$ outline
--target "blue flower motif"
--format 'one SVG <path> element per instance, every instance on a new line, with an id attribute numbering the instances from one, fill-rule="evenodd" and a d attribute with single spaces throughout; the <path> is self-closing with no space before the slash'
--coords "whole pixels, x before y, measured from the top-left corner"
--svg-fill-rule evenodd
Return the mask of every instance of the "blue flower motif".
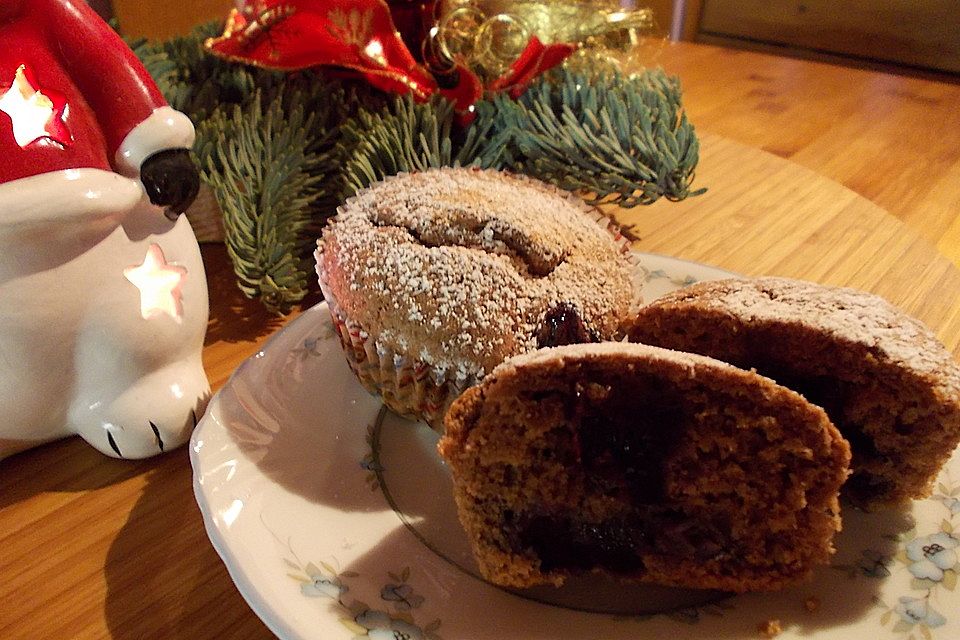
<path id="1" fill-rule="evenodd" d="M 298 354 L 302 360 L 310 356 L 319 356 L 321 353 L 319 346 L 321 338 L 319 337 L 306 339 L 304 340 L 302 346 L 293 349 L 292 352 Z"/>
<path id="2" fill-rule="evenodd" d="M 412 587 L 408 584 L 388 584 L 383 587 L 380 594 L 382 599 L 386 601 L 395 602 L 395 606 L 397 610 L 408 610 L 420 607 L 424 601 L 424 597 L 414 593 Z"/>
<path id="3" fill-rule="evenodd" d="M 426 636 L 420 628 L 405 621 L 393 618 L 381 611 L 367 610 L 356 617 L 355 621 L 368 631 L 367 636 L 375 640 L 426 640 Z"/>
<path id="4" fill-rule="evenodd" d="M 913 576 L 919 579 L 926 579 L 939 582 L 944 578 L 944 571 L 953 568 L 959 560 L 955 549 L 960 545 L 960 541 L 945 532 L 939 532 L 935 534 L 914 539 L 906 547 L 906 555 L 912 562 L 908 569 Z"/>
<path id="5" fill-rule="evenodd" d="M 662 279 L 668 277 L 667 273 L 662 269 L 652 271 L 648 271 L 644 280 L 648 282 L 655 279 Z"/>
<path id="6" fill-rule="evenodd" d="M 311 578 L 311 582 L 301 584 L 301 592 L 304 596 L 311 597 L 325 597 L 337 599 L 348 590 L 347 586 L 343 585 L 339 579 L 335 578 L 330 579 L 321 575 L 316 575 Z"/>
<path id="7" fill-rule="evenodd" d="M 946 508 L 950 511 L 951 515 L 955 515 L 960 514 L 960 498 L 948 496 L 938 496 L 938 498 Z"/>
<path id="8" fill-rule="evenodd" d="M 929 605 L 926 598 L 915 598 L 903 596 L 899 598 L 899 603 L 893 608 L 900 616 L 903 621 L 911 625 L 921 623 L 931 628 L 935 628 L 944 625 L 947 619 Z"/>

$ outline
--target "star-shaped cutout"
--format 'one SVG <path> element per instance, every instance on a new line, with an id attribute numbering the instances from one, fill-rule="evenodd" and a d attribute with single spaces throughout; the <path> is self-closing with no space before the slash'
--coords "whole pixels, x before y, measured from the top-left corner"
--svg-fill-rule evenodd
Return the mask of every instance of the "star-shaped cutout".
<path id="1" fill-rule="evenodd" d="M 64 147 L 69 146 L 74 140 L 64 120 L 68 112 L 68 106 L 64 97 L 57 92 L 49 90 L 45 93 L 37 87 L 37 79 L 26 64 L 21 64 L 16 71 L 13 82 L 0 97 L 0 110 L 10 116 L 15 140 L 22 149 L 39 140 L 48 139 Z"/>
<path id="2" fill-rule="evenodd" d="M 161 247 L 152 243 L 148 248 L 143 263 L 124 269 L 124 276 L 137 287 L 140 293 L 140 306 L 141 316 L 146 320 L 165 313 L 179 323 L 182 319 L 182 285 L 187 273 L 186 268 L 176 265 L 167 263 Z"/>

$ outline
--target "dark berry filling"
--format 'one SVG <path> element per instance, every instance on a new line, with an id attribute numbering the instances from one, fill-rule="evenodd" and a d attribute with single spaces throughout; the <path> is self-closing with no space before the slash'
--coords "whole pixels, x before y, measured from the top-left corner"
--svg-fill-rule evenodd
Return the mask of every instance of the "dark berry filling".
<path id="1" fill-rule="evenodd" d="M 541 323 L 537 336 L 537 344 L 539 348 L 552 347 L 575 344 L 599 342 L 600 338 L 594 331 L 587 327 L 576 307 L 567 302 L 561 302 L 547 311 Z"/>
<path id="2" fill-rule="evenodd" d="M 599 523 L 575 522 L 564 516 L 539 515 L 530 519 L 519 536 L 522 547 L 532 549 L 540 560 L 541 570 L 547 572 L 559 569 L 576 571 L 599 567 L 612 571 L 624 573 L 633 573 L 644 569 L 640 554 L 647 545 L 643 536 L 627 520 L 611 520 Z"/>
<path id="3" fill-rule="evenodd" d="M 679 397 L 656 378 L 642 380 L 628 392 L 621 385 L 610 386 L 594 382 L 578 384 L 573 416 L 586 483 L 593 491 L 609 495 L 622 495 L 636 504 L 657 504 L 663 500 L 663 476 L 662 463 L 683 436 L 687 421 Z M 613 387 L 625 390 L 612 393 Z"/>
<path id="4" fill-rule="evenodd" d="M 554 456 L 569 461 L 571 473 L 580 473 L 588 498 L 617 499 L 619 514 L 596 522 L 583 519 L 573 506 L 561 512 L 535 508 L 523 514 L 510 513 L 508 528 L 515 531 L 517 547 L 531 551 L 539 558 L 542 571 L 564 570 L 576 572 L 598 567 L 620 574 L 636 574 L 644 571 L 643 554 L 652 553 L 704 562 L 728 554 L 731 546 L 729 527 L 702 513 L 691 515 L 667 503 L 664 486 L 664 464 L 685 434 L 693 419 L 674 388 L 656 378 L 633 374 L 629 386 L 621 380 L 598 378 L 577 382 L 566 410 L 571 432 L 568 442 L 573 455 Z"/>
<path id="5" fill-rule="evenodd" d="M 676 509 L 652 506 L 637 506 L 626 515 L 595 523 L 579 521 L 569 514 L 532 516 L 522 525 L 519 540 L 522 547 L 533 551 L 540 560 L 540 569 L 545 572 L 560 570 L 578 572 L 598 567 L 615 574 L 634 575 L 644 571 L 643 554 L 655 553 L 662 556 L 705 562 L 730 555 L 731 543 L 728 526 L 686 516 Z"/>
<path id="6" fill-rule="evenodd" d="M 761 363 L 754 365 L 758 373 L 774 380 L 780 385 L 793 390 L 802 395 L 810 402 L 822 408 L 835 423 L 843 416 L 843 410 L 846 404 L 848 395 L 847 385 L 843 381 L 831 376 L 817 375 L 806 375 L 776 364 L 759 362 Z"/>

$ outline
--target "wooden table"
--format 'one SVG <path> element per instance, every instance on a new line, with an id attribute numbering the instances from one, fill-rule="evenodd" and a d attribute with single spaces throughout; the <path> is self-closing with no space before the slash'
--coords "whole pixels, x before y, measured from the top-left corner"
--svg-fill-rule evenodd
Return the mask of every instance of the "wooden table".
<path id="1" fill-rule="evenodd" d="M 686 110 L 698 130 L 720 135 L 793 161 L 844 185 L 898 217 L 960 266 L 960 107 L 960 77 L 952 84 L 704 45 L 677 43 L 667 46 L 659 61 L 667 72 L 681 77 Z"/>
<path id="2" fill-rule="evenodd" d="M 685 79 L 688 108 L 702 135 L 703 153 L 697 180 L 710 189 L 706 195 L 678 204 L 664 203 L 615 215 L 638 235 L 637 248 L 707 262 L 749 274 L 773 273 L 861 287 L 880 293 L 930 324 L 955 355 L 960 353 L 960 271 L 934 247 L 960 237 L 957 214 L 960 195 L 958 87 L 680 43 L 664 52 L 663 65 Z M 0 638 L 268 638 L 270 634 L 243 602 L 207 538 L 192 493 L 191 471 L 186 448 L 141 463 L 108 459 L 74 438 L 47 445 L 0 462 Z M 204 357 L 213 387 L 221 386 L 234 368 L 282 324 L 239 295 L 221 246 L 203 247 L 211 295 L 211 317 Z M 905 121 L 917 130 L 905 136 Z M 875 202 L 897 212 L 891 216 Z M 848 184 L 852 191 L 823 176 Z"/>

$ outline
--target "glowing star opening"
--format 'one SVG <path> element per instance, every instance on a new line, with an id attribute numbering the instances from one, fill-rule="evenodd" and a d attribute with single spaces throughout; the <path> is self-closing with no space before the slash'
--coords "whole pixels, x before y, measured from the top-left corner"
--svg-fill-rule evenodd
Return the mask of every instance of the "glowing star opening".
<path id="1" fill-rule="evenodd" d="M 176 265 L 167 263 L 161 247 L 152 243 L 148 248 L 143 263 L 124 269 L 124 276 L 140 291 L 140 311 L 143 318 L 148 320 L 164 313 L 179 323 L 182 321 L 182 288 L 187 272 L 186 268 Z"/>
<path id="2" fill-rule="evenodd" d="M 37 85 L 36 78 L 24 63 L 17 68 L 13 82 L 0 98 L 0 110 L 11 118 L 14 137 L 18 145 L 23 148 L 39 140 L 48 140 L 64 147 L 69 146 L 73 139 L 64 120 L 68 117 L 69 109 L 62 96 L 58 92 L 49 91 L 45 94 Z"/>

